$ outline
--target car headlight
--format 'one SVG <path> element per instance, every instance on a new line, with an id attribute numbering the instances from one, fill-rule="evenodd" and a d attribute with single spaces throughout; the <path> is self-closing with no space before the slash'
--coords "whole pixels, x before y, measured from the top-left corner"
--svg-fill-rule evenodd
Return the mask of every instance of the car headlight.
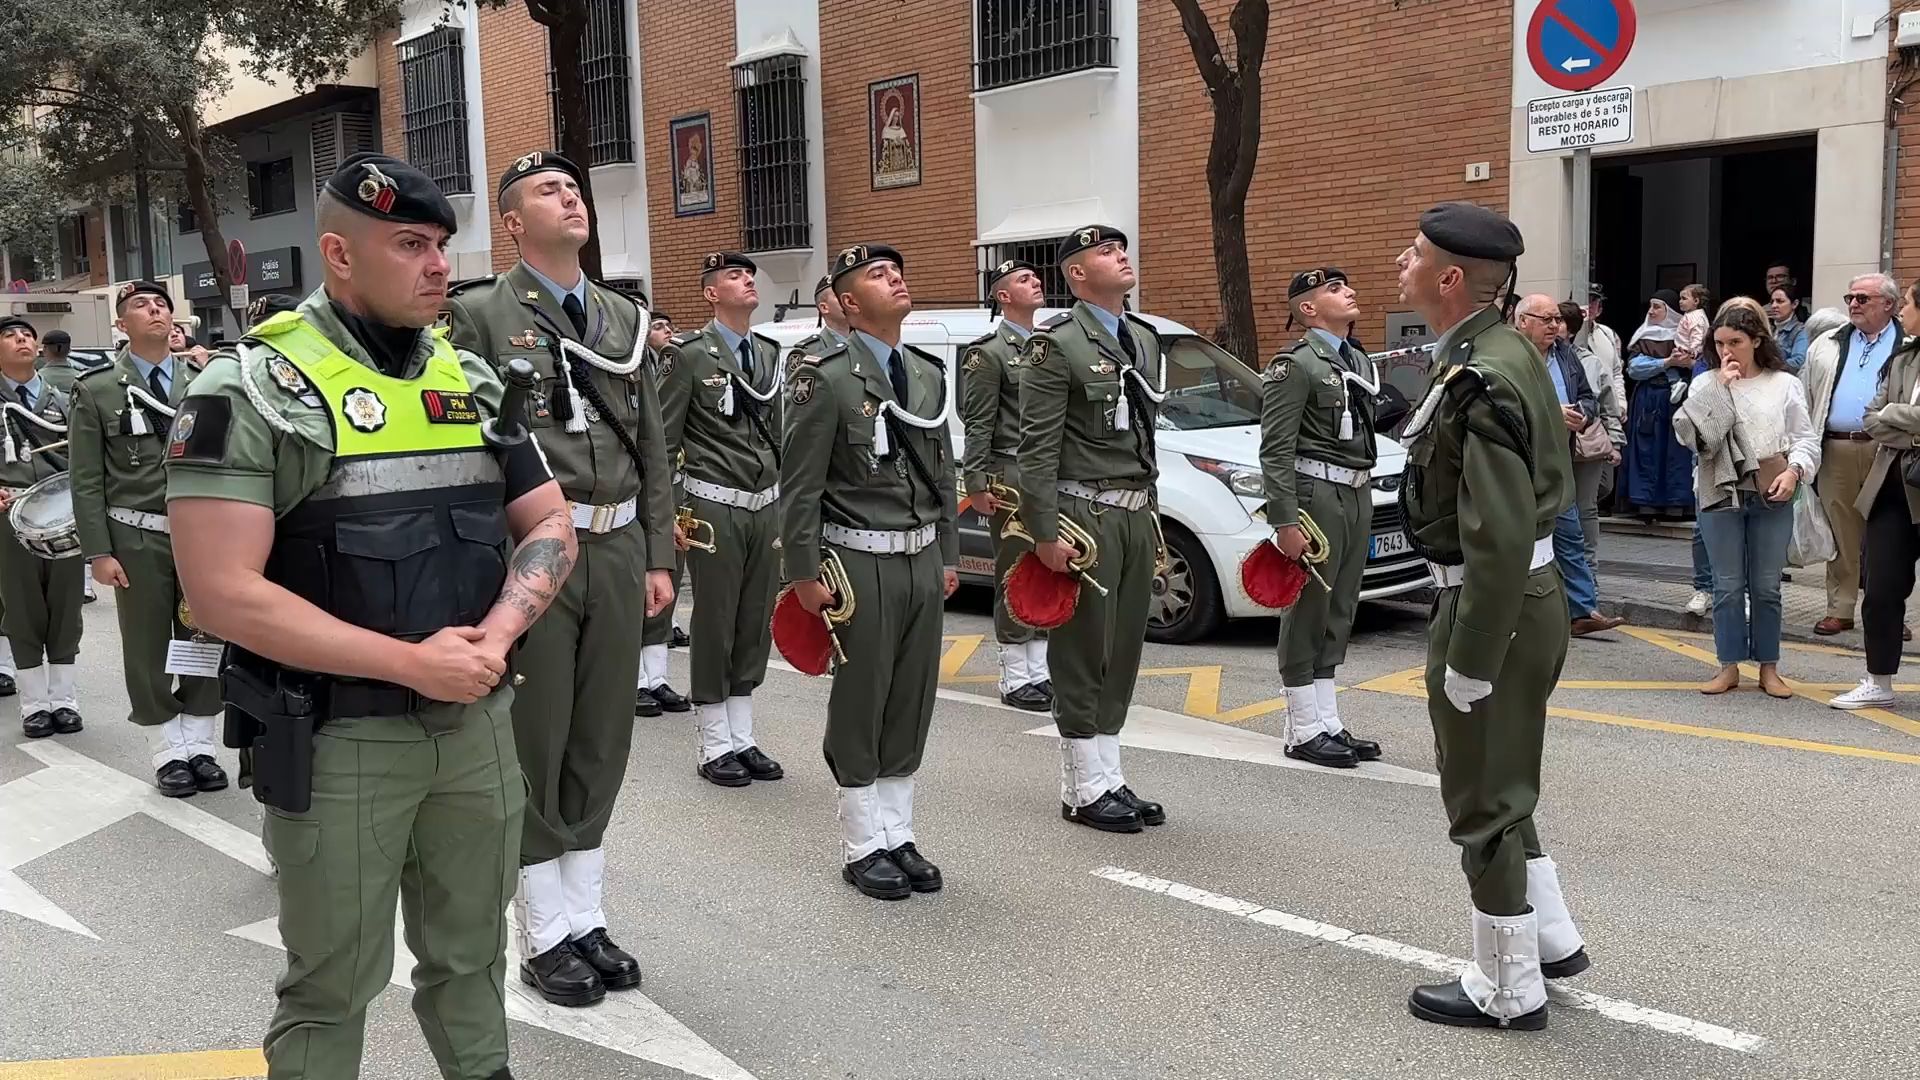
<path id="1" fill-rule="evenodd" d="M 1258 469 L 1237 463 L 1187 455 L 1187 460 L 1194 468 L 1213 476 L 1227 486 L 1233 495 L 1252 499 L 1265 499 L 1264 477 Z"/>

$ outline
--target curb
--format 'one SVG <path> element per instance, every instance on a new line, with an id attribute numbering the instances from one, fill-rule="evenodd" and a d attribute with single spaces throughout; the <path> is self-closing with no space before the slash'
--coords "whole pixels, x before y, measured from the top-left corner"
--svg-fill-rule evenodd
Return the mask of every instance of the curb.
<path id="1" fill-rule="evenodd" d="M 1681 630 L 1711 635 L 1713 629 L 1711 617 L 1694 616 L 1680 609 L 1644 601 L 1629 600 L 1603 601 L 1602 606 L 1611 609 L 1613 614 L 1626 617 L 1629 621 L 1628 625 L 1651 629 Z M 1831 637 L 1814 634 L 1810 627 L 1782 626 L 1781 640 L 1859 650 L 1864 648 L 1863 636 L 1858 628 Z"/>

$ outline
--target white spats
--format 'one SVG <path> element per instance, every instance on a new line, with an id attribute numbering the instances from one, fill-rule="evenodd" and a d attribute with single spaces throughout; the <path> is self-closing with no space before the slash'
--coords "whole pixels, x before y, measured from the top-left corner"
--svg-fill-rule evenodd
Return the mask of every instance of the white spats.
<path id="1" fill-rule="evenodd" d="M 152 758 L 153 767 L 157 769 L 171 761 L 185 762 L 192 756 L 188 753 L 189 737 L 185 716 L 177 715 L 158 725 L 144 728 Z"/>
<path id="2" fill-rule="evenodd" d="M 1314 680 L 1313 686 L 1317 715 L 1321 726 L 1327 734 L 1337 736 L 1346 729 L 1338 714 L 1337 693 L 1337 686 L 1332 678 Z"/>
<path id="3" fill-rule="evenodd" d="M 727 703 L 722 702 L 694 706 L 694 721 L 699 743 L 699 759 L 702 764 L 712 761 L 733 750 Z"/>
<path id="4" fill-rule="evenodd" d="M 750 696 L 741 695 L 728 698 L 724 705 L 731 751 L 743 751 L 754 746 L 752 700 Z"/>
<path id="5" fill-rule="evenodd" d="M 603 849 L 566 852 L 557 860 L 570 939 L 577 940 L 597 929 L 606 928 L 607 922 L 602 903 L 605 858 Z"/>
<path id="6" fill-rule="evenodd" d="M 530 958 L 544 953 L 568 938 L 571 928 L 560 860 L 550 860 L 521 868 L 518 887 L 514 899 L 515 922 L 523 956 Z"/>
<path id="7" fill-rule="evenodd" d="M 1566 959 L 1583 948 L 1584 942 L 1577 929 L 1565 902 L 1554 861 L 1548 856 L 1527 860 L 1527 900 L 1537 916 L 1540 958 L 1543 962 L 1554 963 Z"/>
<path id="8" fill-rule="evenodd" d="M 1288 747 L 1299 746 L 1328 731 L 1321 718 L 1317 692 L 1312 685 L 1297 687 L 1287 686 L 1282 689 L 1287 705 L 1287 713 L 1285 742 Z"/>
<path id="9" fill-rule="evenodd" d="M 877 796 L 877 807 L 882 834 L 882 846 L 891 851 L 915 840 L 912 825 L 913 813 L 912 804 L 915 781 L 912 776 L 880 777 L 873 786 Z"/>
<path id="10" fill-rule="evenodd" d="M 1001 644 L 999 648 L 1000 674 L 999 689 L 1002 694 L 1010 693 L 1035 681 L 1030 674 L 1025 644 Z"/>
<path id="11" fill-rule="evenodd" d="M 669 668 L 669 647 L 665 644 L 642 646 L 638 688 L 652 690 L 666 683 Z"/>
<path id="12" fill-rule="evenodd" d="M 1061 796 L 1063 803 L 1075 808 L 1089 806 L 1107 792 L 1105 765 L 1102 760 L 1096 738 L 1063 738 L 1059 739 L 1061 756 Z"/>
<path id="13" fill-rule="evenodd" d="M 1046 682 L 1050 680 L 1050 669 L 1048 665 L 1048 642 L 1046 638 L 1035 638 L 1024 646 L 1029 676 L 1033 682 Z"/>
<path id="14" fill-rule="evenodd" d="M 1466 994 L 1484 1014 L 1508 1021 L 1546 1006 L 1546 987 L 1540 966 L 1538 920 L 1535 913 L 1513 916 L 1492 916 L 1475 909 L 1472 916 L 1473 958 L 1460 978 Z"/>
<path id="15" fill-rule="evenodd" d="M 851 864 L 885 847 L 885 835 L 879 814 L 879 793 L 877 785 L 860 787 L 843 787 L 839 789 L 838 812 L 842 830 L 844 862 Z"/>
<path id="16" fill-rule="evenodd" d="M 48 688 L 48 666 L 43 665 L 31 668 L 22 669 L 17 672 L 16 685 L 20 713 L 23 720 L 37 712 L 50 711 Z"/>
<path id="17" fill-rule="evenodd" d="M 205 716 L 183 715 L 179 718 L 183 730 L 187 760 L 197 756 L 217 757 L 217 751 L 222 717 L 209 715 Z"/>
<path id="18" fill-rule="evenodd" d="M 1126 785 L 1120 764 L 1120 741 L 1118 735 L 1096 735 L 1092 740 L 1095 744 L 1102 771 L 1105 790 L 1112 791 Z"/>
<path id="19" fill-rule="evenodd" d="M 17 672 L 10 641 L 11 640 L 0 634 L 0 674 L 15 676 Z"/>
<path id="20" fill-rule="evenodd" d="M 53 709 L 67 708 L 78 711 L 76 684 L 76 664 L 70 663 L 49 663 L 45 669 L 48 673 L 48 708 Z"/>

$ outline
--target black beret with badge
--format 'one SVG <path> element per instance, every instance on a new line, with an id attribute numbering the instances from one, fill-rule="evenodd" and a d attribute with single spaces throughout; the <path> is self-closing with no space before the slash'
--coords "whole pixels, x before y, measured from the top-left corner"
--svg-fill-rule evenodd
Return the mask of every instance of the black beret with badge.
<path id="1" fill-rule="evenodd" d="M 824 275 L 820 277 L 812 294 L 817 303 L 819 297 L 831 290 L 833 283 L 831 276 Z"/>
<path id="2" fill-rule="evenodd" d="M 544 172 L 559 172 L 575 180 L 576 184 L 582 183 L 582 172 L 575 163 L 560 154 L 550 151 L 536 151 L 518 158 L 506 168 L 499 180 L 496 193 L 496 202 L 500 201 L 509 187 L 519 181 Z"/>
<path id="3" fill-rule="evenodd" d="M 170 312 L 174 310 L 174 302 L 172 296 L 162 284 L 148 280 L 137 280 L 126 283 L 116 292 L 115 303 L 116 313 L 127 302 L 137 295 L 148 294 L 157 296 L 165 301 Z"/>
<path id="4" fill-rule="evenodd" d="M 1524 253 L 1524 242 L 1519 229 L 1508 218 L 1478 205 L 1464 202 L 1446 202 L 1429 209 L 1419 218 L 1419 229 L 1435 247 L 1459 257 L 1505 262 L 1514 261 Z"/>
<path id="5" fill-rule="evenodd" d="M 1322 267 L 1299 272 L 1293 277 L 1288 288 L 1287 297 L 1288 301 L 1332 283 L 1349 281 L 1348 277 L 1343 270 L 1332 267 Z"/>
<path id="6" fill-rule="evenodd" d="M 39 335 L 37 329 L 26 319 L 17 315 L 7 315 L 0 318 L 0 334 L 22 328 L 37 339 Z"/>
<path id="7" fill-rule="evenodd" d="M 1038 276 L 1041 272 L 1040 267 L 1030 262 L 1024 260 L 1010 259 L 1002 262 L 987 270 L 987 286 L 989 294 L 1002 279 L 1021 270 L 1030 270 Z"/>
<path id="8" fill-rule="evenodd" d="M 734 268 L 743 269 L 751 273 L 757 273 L 757 264 L 745 255 L 735 251 L 718 251 L 708 253 L 703 257 L 699 274 L 703 283 L 707 275 Z"/>
<path id="9" fill-rule="evenodd" d="M 361 153 L 348 158 L 326 182 L 326 189 L 347 206 L 376 219 L 397 224 L 426 224 L 440 226 L 451 235 L 457 231 L 457 222 L 452 204 L 428 175 L 404 161 L 380 153 Z"/>
<path id="10" fill-rule="evenodd" d="M 1120 229 L 1106 225 L 1096 224 L 1078 228 L 1061 240 L 1056 251 L 1055 265 L 1063 264 L 1073 256 L 1111 241 L 1119 241 L 1124 251 L 1128 244 L 1128 236 Z"/>
<path id="11" fill-rule="evenodd" d="M 837 288 L 842 278 L 868 265 L 879 262 L 890 262 L 904 272 L 904 259 L 895 248 L 881 244 L 860 244 L 845 249 L 835 256 L 831 272 L 832 283 Z"/>

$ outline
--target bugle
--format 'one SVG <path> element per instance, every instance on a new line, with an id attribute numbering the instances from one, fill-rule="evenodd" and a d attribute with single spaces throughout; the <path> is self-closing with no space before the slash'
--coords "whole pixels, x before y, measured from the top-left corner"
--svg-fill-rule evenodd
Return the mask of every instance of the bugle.
<path id="1" fill-rule="evenodd" d="M 1308 543 L 1299 561 L 1302 566 L 1323 589 L 1330 593 L 1331 589 L 1316 567 L 1326 562 L 1330 553 L 1329 543 L 1324 533 L 1307 512 L 1300 510 L 1298 517 L 1298 525 L 1306 535 Z"/>
<path id="2" fill-rule="evenodd" d="M 1105 598 L 1110 591 L 1089 573 L 1098 561 L 1098 542 L 1090 532 L 1066 514 L 1057 514 L 1057 537 L 1077 549 L 1076 555 L 1068 560 L 1068 569 Z M 1035 555 L 1037 559 L 1037 543 L 1016 515 L 1009 517 L 1003 530 L 1003 536 L 1021 540 L 1036 549 Z"/>
<path id="3" fill-rule="evenodd" d="M 680 529 L 684 540 L 688 547 L 711 553 L 716 550 L 715 535 L 711 522 L 694 517 L 691 505 L 679 507 L 675 519 L 675 525 Z M 706 537 L 704 541 L 697 538 L 703 529 Z"/>
<path id="4" fill-rule="evenodd" d="M 855 614 L 856 600 L 850 578 L 836 552 L 828 549 L 822 559 L 820 580 L 833 594 L 833 601 L 821 609 L 821 617 L 827 629 L 837 663 L 844 664 L 849 661 L 838 635 L 838 628 L 850 622 Z"/>

